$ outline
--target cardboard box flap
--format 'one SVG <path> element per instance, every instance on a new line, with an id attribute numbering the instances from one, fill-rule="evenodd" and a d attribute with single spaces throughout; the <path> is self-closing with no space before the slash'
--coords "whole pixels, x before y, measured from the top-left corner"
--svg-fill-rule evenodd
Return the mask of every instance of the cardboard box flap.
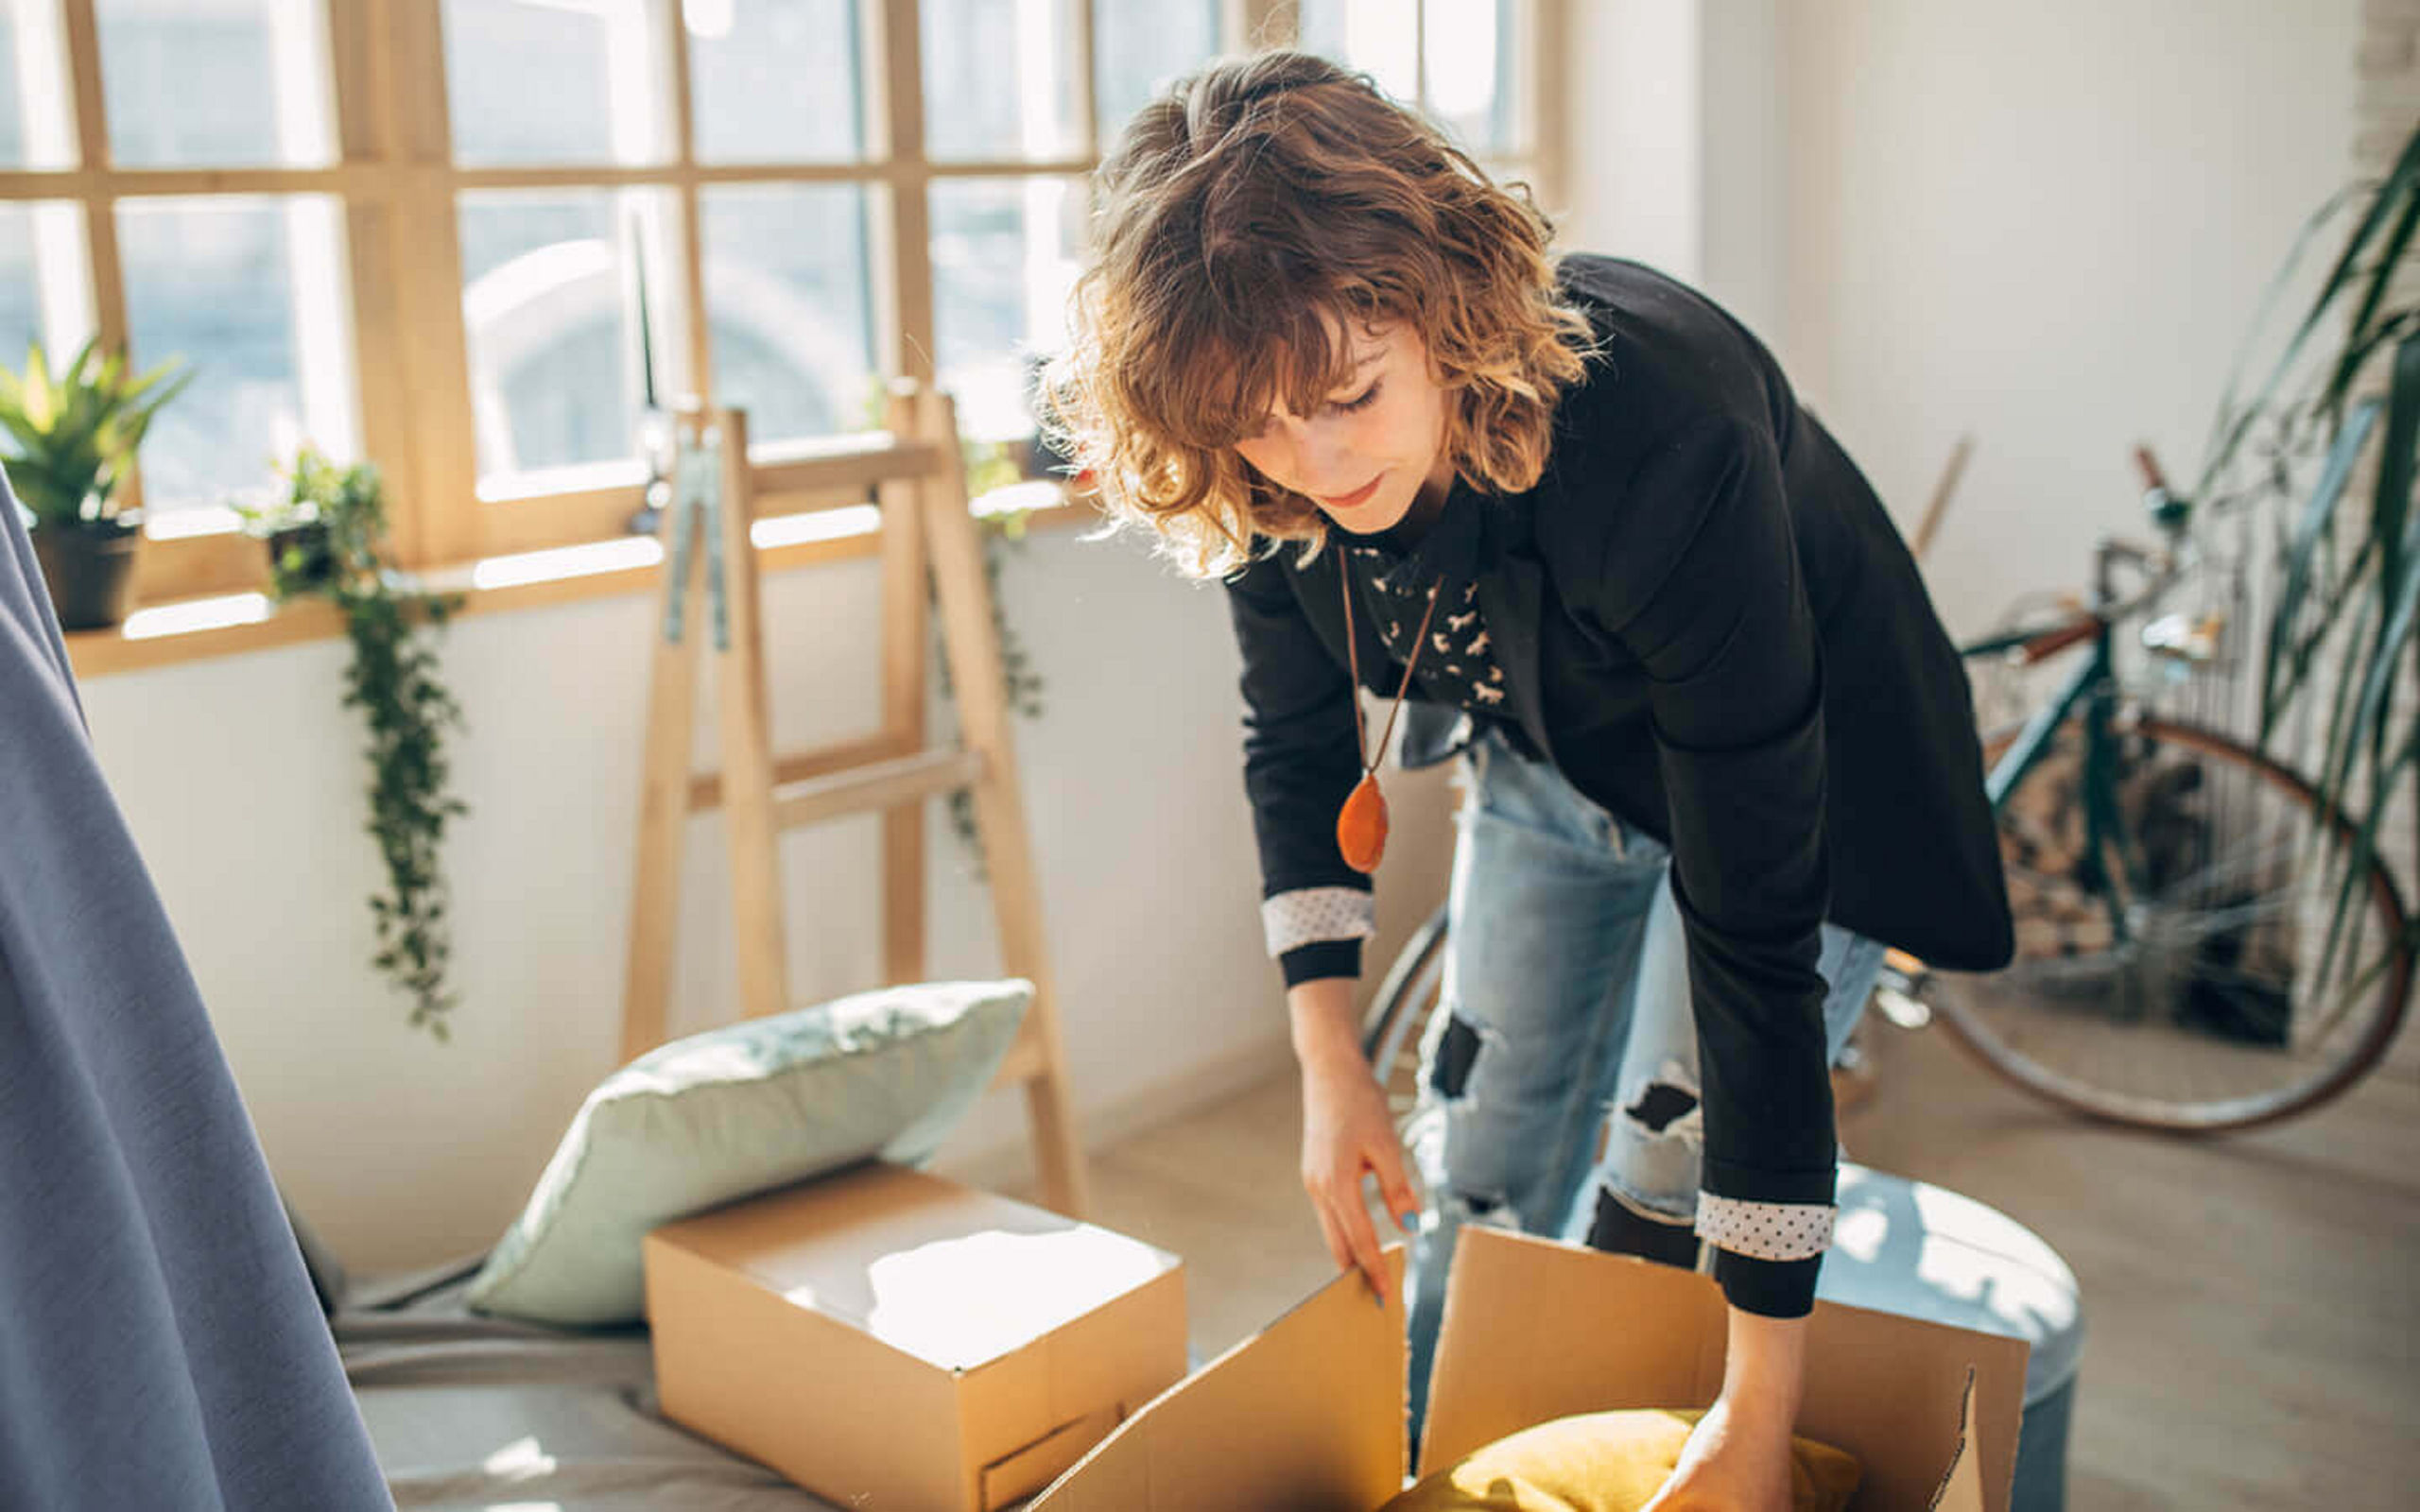
<path id="1" fill-rule="evenodd" d="M 1288 1314 L 1147 1405 L 1028 1506 L 1028 1512 L 1370 1512 L 1401 1490 L 1406 1452 L 1406 1384 L 1401 1246 L 1386 1251 L 1395 1280 L 1389 1306 L 1379 1309 L 1357 1273 L 1345 1273 Z"/>
<path id="2" fill-rule="evenodd" d="M 1424 1475 L 1503 1436 L 1564 1416 L 1622 1408 L 1700 1407 L 1712 1402 L 1722 1382 L 1727 1307 L 1712 1279 L 1666 1266 L 1491 1228 L 1470 1228 L 1461 1234 L 1449 1285 L 1421 1459 Z M 1933 1507 L 1954 1460 L 1979 1483 L 1980 1502 L 1967 1512 L 2005 1512 L 2012 1474 L 2028 1349 L 2023 1342 L 1836 1304 L 1819 1303 L 1809 1325 L 1807 1380 L 1798 1432 L 1855 1453 L 1865 1467 L 1857 1506 L 1876 1512 L 1915 1512 Z M 1973 1432 L 1967 1431 L 1971 1370 Z"/>
<path id="3" fill-rule="evenodd" d="M 1071 1466 L 1115 1427 L 1119 1411 L 1115 1407 L 1103 1407 L 1069 1422 L 1028 1445 L 981 1467 L 978 1503 L 983 1512 L 997 1512 L 1035 1493 Z"/>
<path id="4" fill-rule="evenodd" d="M 1015 1453 L 1026 1467 L 1016 1497 L 1029 1496 L 1053 1480 L 1133 1410 L 1183 1379 L 1186 1371 L 1184 1273 L 1177 1269 L 1125 1293 L 1025 1349 L 954 1374 L 968 1451 L 988 1465 Z M 1088 1432 L 1070 1435 L 1070 1424 L 1106 1413 Z M 1048 1452 L 1021 1453 L 1040 1441 L 1060 1444 Z"/>
<path id="5" fill-rule="evenodd" d="M 875 1164 L 735 1205 L 659 1230 L 690 1250 L 752 1277 L 769 1290 L 849 1322 L 893 1349 L 946 1370 L 966 1371 L 1017 1350 L 1103 1304 L 1178 1268 L 1178 1259 L 1139 1241 L 898 1166 Z"/>
<path id="6" fill-rule="evenodd" d="M 1961 1397 L 1959 1443 L 1927 1512 L 1982 1512 L 1985 1504 L 1978 1455 L 1972 1452 L 1972 1417 L 1974 1380 L 1971 1372 Z"/>

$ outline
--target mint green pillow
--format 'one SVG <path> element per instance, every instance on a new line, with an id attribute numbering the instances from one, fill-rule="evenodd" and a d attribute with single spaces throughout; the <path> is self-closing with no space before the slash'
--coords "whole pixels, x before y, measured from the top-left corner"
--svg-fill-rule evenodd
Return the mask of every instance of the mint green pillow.
<path id="1" fill-rule="evenodd" d="M 641 1240 L 667 1221 L 872 1158 L 912 1165 L 926 1161 L 991 1082 L 1012 1042 L 1033 990 L 1029 982 L 928 983 L 883 989 L 703 1033 L 659 1047 L 613 1074 L 587 1097 L 521 1213 L 491 1255 L 467 1295 L 477 1310 L 549 1324 L 606 1326 L 644 1317 Z"/>

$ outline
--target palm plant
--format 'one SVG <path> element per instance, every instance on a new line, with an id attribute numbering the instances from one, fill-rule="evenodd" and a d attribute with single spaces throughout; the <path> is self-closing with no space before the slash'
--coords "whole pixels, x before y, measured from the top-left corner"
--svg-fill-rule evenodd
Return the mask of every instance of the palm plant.
<path id="1" fill-rule="evenodd" d="M 0 423 L 11 444 L 6 462 L 11 484 L 41 529 L 121 533 L 135 527 L 117 511 L 116 494 L 156 414 L 190 383 L 193 373 L 175 374 L 181 363 L 173 359 L 141 375 L 132 374 L 123 351 L 100 354 L 97 341 L 88 342 L 56 376 L 39 340 L 30 344 L 23 375 L 0 370 Z"/>
<path id="2" fill-rule="evenodd" d="M 2341 193 L 2310 219 L 2271 288 L 2219 410 L 2197 493 L 2217 504 L 2266 506 L 2274 524 L 2274 571 L 2259 683 L 2258 741 L 2270 747 L 2294 728 L 2321 732 L 2313 772 L 2324 802 L 2350 819 L 2356 837 L 2325 859 L 2337 897 L 2322 963 L 2360 959 L 2357 900 L 2379 864 L 2380 829 L 2398 783 L 2420 773 L 2420 728 L 2409 672 L 2420 673 L 2420 512 L 2413 508 L 2415 475 L 2420 473 L 2420 280 L 2402 276 L 2420 216 L 2420 131 L 2414 131 L 2382 181 Z M 2316 245 L 2349 220 L 2351 225 L 2301 317 L 2282 333 L 2276 316 Z"/>

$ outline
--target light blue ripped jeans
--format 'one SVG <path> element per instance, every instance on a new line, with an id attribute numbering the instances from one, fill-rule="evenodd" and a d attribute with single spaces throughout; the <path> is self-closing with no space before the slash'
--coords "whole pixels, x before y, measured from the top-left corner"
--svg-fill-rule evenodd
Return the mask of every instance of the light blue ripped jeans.
<path id="1" fill-rule="evenodd" d="M 1464 755 L 1465 792 L 1451 885 L 1443 1000 L 1423 1043 L 1423 1100 L 1408 1141 L 1429 1203 L 1413 1247 L 1409 1292 L 1410 1401 L 1415 1434 L 1423 1417 L 1452 1252 L 1461 1225 L 1476 1221 L 1692 1264 L 1702 1136 L 1697 1043 L 1682 921 L 1668 885 L 1669 850 L 1584 798 L 1548 765 L 1526 760 L 1490 731 Z M 1819 969 L 1830 988 L 1824 1007 L 1829 1051 L 1837 1058 L 1873 988 L 1885 954 L 1882 944 L 1828 923 L 1823 926 Z"/>

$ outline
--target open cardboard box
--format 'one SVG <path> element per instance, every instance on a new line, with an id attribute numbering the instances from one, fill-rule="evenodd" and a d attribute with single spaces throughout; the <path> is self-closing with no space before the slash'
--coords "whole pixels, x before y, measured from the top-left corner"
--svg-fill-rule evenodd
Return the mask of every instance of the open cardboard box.
<path id="1" fill-rule="evenodd" d="M 659 1400 L 667 1418 L 756 1459 L 840 1505 L 875 1512 L 998 1512 L 1048 1484 L 1127 1416 L 1180 1380 L 1186 1369 L 1184 1283 L 1178 1259 L 1139 1241 L 912 1169 L 872 1163 L 661 1227 L 643 1242 Z"/>
<path id="2" fill-rule="evenodd" d="M 1352 1272 L 1137 1413 L 1031 1503 L 1032 1512 L 1373 1512 L 1404 1487 L 1406 1372 L 1400 1246 L 1388 1252 L 1399 1281 L 1383 1311 Z M 1452 1270 L 1419 1472 L 1425 1475 L 1520 1429 L 1571 1415 L 1615 1409 L 1703 1407 L 1717 1396 L 1722 1378 L 1728 1315 L 1718 1286 L 1695 1273 L 1490 1228 L 1465 1228 Z M 1864 1467 L 1854 1512 L 2006 1512 L 2029 1348 L 2023 1342 L 1841 1305 L 1819 1303 L 1810 1325 L 1806 1390 L 1797 1432 L 1853 1452 Z"/>

